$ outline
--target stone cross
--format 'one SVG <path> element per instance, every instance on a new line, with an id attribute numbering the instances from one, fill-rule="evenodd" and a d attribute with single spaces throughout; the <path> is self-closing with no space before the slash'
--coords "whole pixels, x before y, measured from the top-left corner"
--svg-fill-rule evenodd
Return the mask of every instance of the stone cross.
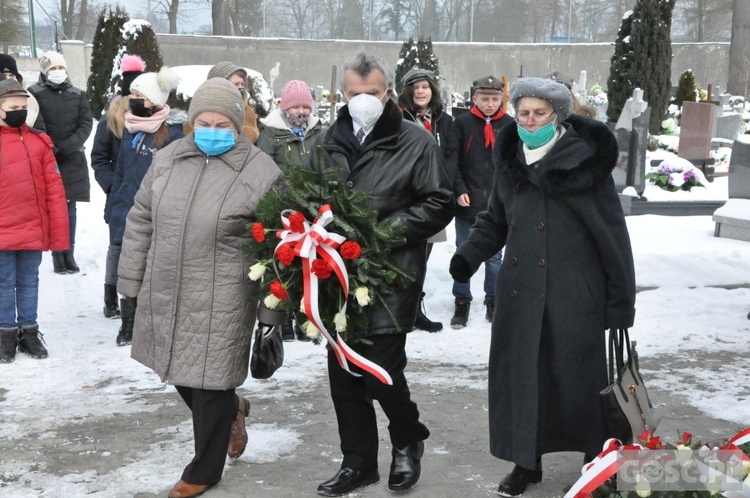
<path id="1" fill-rule="evenodd" d="M 615 127 L 615 129 L 625 128 L 628 132 L 632 130 L 632 121 L 643 113 L 648 107 L 648 103 L 643 100 L 643 90 L 639 88 L 635 88 L 633 92 L 633 96 L 627 100 Z"/>

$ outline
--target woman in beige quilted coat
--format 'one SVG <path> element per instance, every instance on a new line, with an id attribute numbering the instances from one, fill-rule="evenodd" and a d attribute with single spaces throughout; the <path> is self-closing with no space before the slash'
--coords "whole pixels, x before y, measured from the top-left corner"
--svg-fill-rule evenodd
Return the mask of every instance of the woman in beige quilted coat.
<path id="1" fill-rule="evenodd" d="M 234 393 L 247 377 L 251 338 L 258 303 L 252 299 L 253 284 L 246 275 L 250 260 L 242 250 L 252 237 L 245 225 L 254 219 L 258 201 L 280 178 L 280 171 L 272 159 L 255 147 L 242 131 L 244 108 L 241 94 L 225 79 L 213 78 L 201 85 L 193 96 L 188 115 L 194 132 L 158 151 L 135 197 L 135 203 L 128 215 L 118 272 L 118 290 L 137 307 L 131 357 L 152 369 L 167 383 L 173 384 L 192 412 L 195 443 L 195 456 L 169 494 L 173 498 L 198 496 L 221 479 L 226 456 L 239 457 L 247 442 L 244 420 L 249 410 L 249 403 Z"/>

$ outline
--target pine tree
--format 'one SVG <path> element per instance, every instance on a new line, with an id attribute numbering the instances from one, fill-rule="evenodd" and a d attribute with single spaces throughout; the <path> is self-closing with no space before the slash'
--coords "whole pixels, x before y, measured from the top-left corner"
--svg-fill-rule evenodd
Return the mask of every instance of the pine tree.
<path id="1" fill-rule="evenodd" d="M 659 134 L 661 130 L 661 123 L 664 119 L 669 105 L 671 90 L 671 83 L 670 79 L 672 54 L 670 33 L 672 14 L 676 0 L 638 0 L 634 9 L 634 18 L 632 30 L 632 43 L 635 56 L 633 66 L 633 84 L 644 91 L 643 98 L 651 108 L 649 131 L 653 134 Z"/>
<path id="2" fill-rule="evenodd" d="M 695 74 L 689 69 L 682 73 L 679 82 L 675 97 L 675 104 L 681 108 L 684 101 L 693 102 L 697 101 L 697 89 L 695 81 Z"/>
<path id="3" fill-rule="evenodd" d="M 401 49 L 396 67 L 395 81 L 397 93 L 401 93 L 403 88 L 401 82 L 405 74 L 414 67 L 418 67 L 424 69 L 429 70 L 435 73 L 435 78 L 439 80 L 439 63 L 437 57 L 434 55 L 431 38 L 426 40 L 420 39 L 415 42 L 412 37 L 409 40 L 404 42 Z"/>
<path id="4" fill-rule="evenodd" d="M 107 94 L 110 86 L 113 69 L 113 60 L 117 54 L 121 39 L 120 29 L 129 19 L 128 13 L 117 6 L 114 10 L 110 7 L 102 10 L 99 16 L 94 36 L 91 63 L 91 72 L 87 84 L 87 94 L 93 115 L 98 116 L 105 112 L 108 101 Z"/>
<path id="5" fill-rule="evenodd" d="M 609 121 L 617 122 L 627 100 L 631 97 L 634 88 L 632 80 L 632 71 L 634 55 L 633 48 L 630 42 L 633 22 L 633 12 L 631 11 L 624 16 L 618 32 L 615 44 L 615 51 L 611 59 L 610 73 L 607 82 L 607 96 L 608 100 L 607 117 Z"/>
<path id="6" fill-rule="evenodd" d="M 652 109 L 649 128 L 651 133 L 658 134 L 669 104 L 671 85 L 670 79 L 672 54 L 670 33 L 672 13 L 676 0 L 637 0 L 633 11 L 624 17 L 617 38 L 614 55 L 611 60 L 610 75 L 608 79 L 608 95 L 609 103 L 607 114 L 609 121 L 617 121 L 627 100 L 632 94 L 634 88 L 641 88 L 644 92 L 644 99 Z"/>
<path id="7" fill-rule="evenodd" d="M 120 31 L 119 48 L 112 62 L 111 81 L 107 95 L 108 99 L 119 93 L 121 77 L 120 70 L 120 62 L 125 54 L 141 56 L 146 65 L 146 72 L 158 72 L 163 65 L 163 60 L 156 36 L 151 26 L 146 20 L 135 19 L 124 23 Z"/>

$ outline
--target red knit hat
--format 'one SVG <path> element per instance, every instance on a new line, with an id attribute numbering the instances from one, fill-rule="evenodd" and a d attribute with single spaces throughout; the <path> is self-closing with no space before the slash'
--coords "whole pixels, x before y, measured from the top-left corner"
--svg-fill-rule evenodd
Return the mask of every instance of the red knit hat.
<path id="1" fill-rule="evenodd" d="M 298 80 L 291 80 L 285 84 L 282 91 L 280 107 L 283 112 L 290 108 L 298 106 L 304 106 L 312 109 L 314 105 L 310 89 L 305 82 Z"/>

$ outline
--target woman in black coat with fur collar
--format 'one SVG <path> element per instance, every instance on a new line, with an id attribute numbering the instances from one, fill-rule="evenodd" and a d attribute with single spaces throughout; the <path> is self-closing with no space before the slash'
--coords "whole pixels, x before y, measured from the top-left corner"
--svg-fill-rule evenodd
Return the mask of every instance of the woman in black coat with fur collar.
<path id="1" fill-rule="evenodd" d="M 530 78 L 518 80 L 510 90 L 518 126 L 507 126 L 500 132 L 494 155 L 496 173 L 488 210 L 479 214 L 466 242 L 459 247 L 449 266 L 455 280 L 466 282 L 482 262 L 505 246 L 505 258 L 498 277 L 489 364 L 490 449 L 493 456 L 516 463 L 513 471 L 500 482 L 498 494 L 516 497 L 524 492 L 528 484 L 542 481 L 541 455 L 554 451 L 582 451 L 588 459 L 599 453 L 606 436 L 598 392 L 607 386 L 606 357 L 606 328 L 631 328 L 634 319 L 635 282 L 632 252 L 624 215 L 611 175 L 617 156 L 616 139 L 604 124 L 583 117 L 571 116 L 572 100 L 567 87 L 551 80 Z"/>

